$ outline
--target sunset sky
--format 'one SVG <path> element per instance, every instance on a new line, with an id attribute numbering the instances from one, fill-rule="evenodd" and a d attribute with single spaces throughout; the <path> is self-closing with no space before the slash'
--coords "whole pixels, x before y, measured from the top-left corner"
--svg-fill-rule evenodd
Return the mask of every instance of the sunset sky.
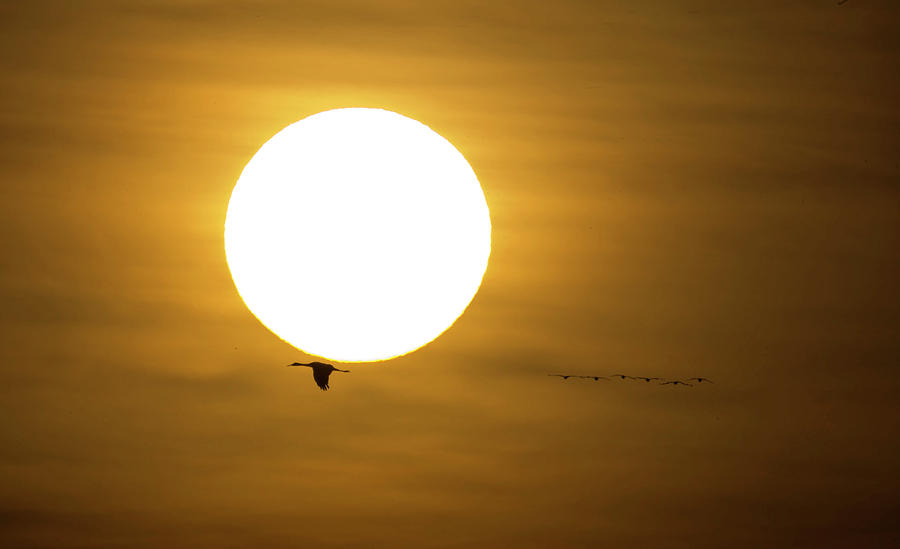
<path id="1" fill-rule="evenodd" d="M 0 382 L 0 546 L 45 548 L 494 548 L 645 547 L 649 548 L 888 547 L 900 542 L 900 137 L 900 6 L 888 0 L 714 1 L 363 1 L 37 0 L 0 2 L 0 228 L 0 317 L 3 339 Z M 262 144 L 289 123 L 340 106 L 388 109 L 423 122 L 454 144 L 478 174 L 492 217 L 492 251 L 481 289 L 459 320 L 435 342 L 397 360 L 347 365 L 353 373 L 332 375 L 332 391 L 318 391 L 308 371 L 283 366 L 316 359 L 280 340 L 250 313 L 235 289 L 222 246 L 228 198 L 243 168 Z M 712 378 L 716 383 L 686 387 L 549 378 L 554 373 Z"/>

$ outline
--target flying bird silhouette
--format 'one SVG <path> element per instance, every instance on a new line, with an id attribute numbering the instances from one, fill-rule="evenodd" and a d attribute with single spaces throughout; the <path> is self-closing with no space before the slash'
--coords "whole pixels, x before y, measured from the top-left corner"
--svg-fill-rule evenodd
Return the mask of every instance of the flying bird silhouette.
<path id="1" fill-rule="evenodd" d="M 622 374 L 612 374 L 611 377 L 618 377 L 623 380 L 628 379 L 637 379 L 633 376 L 630 376 Z"/>
<path id="2" fill-rule="evenodd" d="M 572 375 L 556 374 L 548 374 L 548 376 L 555 376 L 563 378 L 564 381 L 570 377 L 577 377 Z"/>
<path id="3" fill-rule="evenodd" d="M 649 377 L 637 376 L 633 379 L 638 379 L 643 380 L 648 383 L 651 381 L 656 380 L 662 380 L 662 378 L 658 377 Z"/>
<path id="4" fill-rule="evenodd" d="M 609 381 L 608 377 L 602 376 L 579 376 L 579 377 L 587 379 L 592 379 L 596 381 L 601 380 Z"/>
<path id="5" fill-rule="evenodd" d="M 697 383 L 701 383 L 705 382 L 709 383 L 713 383 L 710 379 L 702 377 L 693 377 L 695 378 L 690 378 L 685 381 L 689 381 L 687 382 L 696 381 Z"/>
<path id="6" fill-rule="evenodd" d="M 341 370 L 329 364 L 318 362 L 302 363 L 296 362 L 286 366 L 306 366 L 312 368 L 313 372 L 313 377 L 318 387 L 324 391 L 329 389 L 329 385 L 328 383 L 330 374 L 334 371 L 349 373 L 349 370 Z"/>
<path id="7" fill-rule="evenodd" d="M 678 385 L 693 386 L 693 384 L 677 380 L 673 380 L 671 381 L 667 381 L 659 384 L 662 385 L 667 385 L 671 384 L 674 385 Z"/>

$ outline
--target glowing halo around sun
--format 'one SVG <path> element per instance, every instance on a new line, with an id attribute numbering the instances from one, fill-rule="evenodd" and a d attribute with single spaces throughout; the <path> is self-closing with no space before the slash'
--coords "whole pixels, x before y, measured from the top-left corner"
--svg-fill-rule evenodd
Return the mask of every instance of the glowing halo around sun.
<path id="1" fill-rule="evenodd" d="M 252 313 L 275 334 L 308 354 L 346 362 L 384 360 L 408 353 L 434 340 L 460 316 L 478 290 L 488 262 L 491 245 L 490 216 L 482 189 L 470 165 L 451 143 L 420 122 L 387 110 L 351 108 L 324 111 L 289 125 L 265 143 L 246 165 L 230 197 L 225 224 L 225 253 L 236 288 Z"/>

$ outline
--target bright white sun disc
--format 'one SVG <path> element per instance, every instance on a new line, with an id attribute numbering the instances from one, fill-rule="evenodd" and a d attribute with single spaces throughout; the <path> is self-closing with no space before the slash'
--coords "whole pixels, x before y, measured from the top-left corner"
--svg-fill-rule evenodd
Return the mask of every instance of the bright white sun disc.
<path id="1" fill-rule="evenodd" d="M 231 195 L 225 222 L 225 253 L 237 290 L 253 314 L 275 334 L 307 353 L 345 362 L 382 360 L 408 353 L 435 339 L 460 316 L 480 287 L 490 252 L 490 217 L 482 189 L 471 167 L 451 143 L 423 124 L 393 112 L 377 109 L 351 108 L 321 112 L 290 125 L 266 142 L 245 167 Z"/>

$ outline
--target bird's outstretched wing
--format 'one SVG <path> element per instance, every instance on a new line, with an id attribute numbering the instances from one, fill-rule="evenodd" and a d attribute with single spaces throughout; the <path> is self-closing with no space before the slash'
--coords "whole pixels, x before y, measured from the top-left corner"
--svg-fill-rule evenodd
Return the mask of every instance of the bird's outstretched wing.
<path id="1" fill-rule="evenodd" d="M 320 368 L 313 368 L 313 376 L 315 381 L 319 388 L 324 391 L 329 389 L 328 381 L 331 372 Z"/>

